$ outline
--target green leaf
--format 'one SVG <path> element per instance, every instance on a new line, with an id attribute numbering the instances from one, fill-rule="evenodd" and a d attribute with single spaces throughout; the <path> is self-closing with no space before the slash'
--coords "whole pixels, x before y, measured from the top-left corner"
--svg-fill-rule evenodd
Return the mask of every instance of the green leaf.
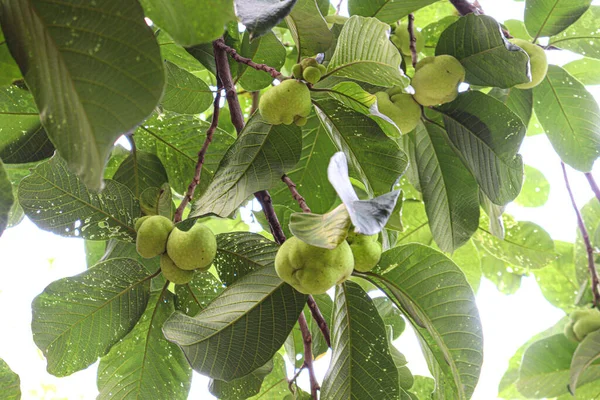
<path id="1" fill-rule="evenodd" d="M 248 375 L 228 382 L 220 380 L 211 380 L 209 383 L 209 392 L 219 399 L 225 400 L 246 399 L 259 393 L 264 379 L 273 369 L 273 362 L 269 361 L 264 366 L 260 367 Z"/>
<path id="2" fill-rule="evenodd" d="M 333 41 L 333 35 L 329 29 L 315 1 L 316 0 L 298 0 L 291 12 L 286 18 L 286 22 L 290 30 L 290 32 L 299 51 L 301 57 L 310 57 L 319 53 L 323 53 L 329 49 Z"/>
<path id="3" fill-rule="evenodd" d="M 206 110 L 212 104 L 213 100 L 212 92 L 206 83 L 194 75 L 184 69 L 169 61 L 165 61 L 165 66 L 167 77 L 167 82 L 165 90 L 165 94 L 161 102 L 162 105 L 165 110 L 176 112 L 180 114 L 198 114 Z"/>
<path id="4" fill-rule="evenodd" d="M 448 258 L 441 253 L 423 245 L 413 243 L 396 247 L 384 252 L 378 265 L 372 273 L 360 274 L 379 286 L 411 321 L 421 339 L 425 342 L 438 364 L 456 399 L 470 399 L 478 380 L 483 359 L 483 348 L 482 329 L 473 292 L 462 271 Z"/>
<path id="5" fill-rule="evenodd" d="M 288 386 L 288 381 L 286 371 L 286 365 L 282 356 L 277 352 L 273 358 L 273 368 L 270 374 L 265 377 L 259 393 L 254 396 L 249 398 L 248 400 L 280 400 L 290 393 Z"/>
<path id="6" fill-rule="evenodd" d="M 600 202 L 595 198 L 593 198 L 581 208 L 581 213 L 584 224 L 592 241 L 592 246 L 598 246 L 600 237 L 600 230 L 597 229 L 600 225 Z M 582 237 L 581 232 L 577 229 L 574 252 L 575 258 L 576 275 L 579 284 L 588 284 L 590 278 L 586 245 Z"/>
<path id="7" fill-rule="evenodd" d="M 534 108 L 537 116 L 552 145 L 563 161 L 576 169 L 586 172 L 590 171 L 594 162 L 600 153 L 600 109 L 593 96 L 586 90 L 584 86 L 563 69 L 554 65 L 550 65 L 546 77 L 541 84 L 534 88 L 534 95 L 535 99 Z"/>
<path id="8" fill-rule="evenodd" d="M 0 86 L 4 86 L 10 84 L 15 80 L 22 78 L 19 68 L 9 51 L 8 47 L 1 29 L 0 30 Z"/>
<path id="9" fill-rule="evenodd" d="M 115 238 L 126 241 L 131 241 L 135 238 L 134 221 L 141 213 L 139 205 L 130 190 L 124 185 L 115 181 L 107 180 L 105 188 L 100 194 L 91 193 L 79 178 L 72 174 L 68 169 L 66 163 L 62 158 L 55 156 L 50 160 L 36 167 L 29 176 L 22 180 L 19 186 L 18 197 L 25 214 L 40 228 L 66 237 L 80 237 L 91 240 L 106 240 L 110 238 Z"/>
<path id="10" fill-rule="evenodd" d="M 491 17 L 484 15 L 476 15 L 472 13 L 459 19 L 445 30 L 440 37 L 435 52 L 436 56 L 446 54 L 453 56 L 459 60 L 466 70 L 466 81 L 472 85 L 489 86 L 496 86 L 502 88 L 509 88 L 517 84 L 529 82 L 528 69 L 529 57 L 522 49 L 507 42 L 503 36 L 498 23 Z"/>
<path id="11" fill-rule="evenodd" d="M 600 85 L 600 60 L 591 58 L 581 58 L 583 59 L 576 60 L 566 64 L 563 67 L 567 72 L 584 85 Z"/>
<path id="12" fill-rule="evenodd" d="M 97 191 L 101 189 L 104 167 L 117 137 L 131 130 L 150 115 L 162 96 L 164 81 L 164 71 L 157 42 L 145 21 L 141 7 L 136 0 L 105 0 L 100 7 L 64 3 L 47 3 L 37 0 L 5 0 L 0 5 L 0 21 L 10 49 L 16 60 L 41 113 L 42 122 L 49 136 L 63 158 L 90 189 Z"/>
<path id="13" fill-rule="evenodd" d="M 401 56 L 396 48 L 388 38 L 389 25 L 385 24 L 374 18 L 368 18 L 353 16 L 344 24 L 337 42 L 337 46 L 332 58 L 329 63 L 327 76 L 337 76 L 381 86 L 407 85 L 408 80 L 399 67 L 402 60 Z"/>
<path id="14" fill-rule="evenodd" d="M 256 233 L 244 232 L 231 232 L 217 235 L 217 254 L 213 262 L 214 265 L 217 270 L 219 277 L 225 286 L 229 286 L 239 279 L 254 271 L 267 267 L 273 266 L 276 254 L 279 247 L 276 243 Z"/>
<path id="15" fill-rule="evenodd" d="M 392 301 L 387 297 L 378 297 L 372 299 L 373 302 L 386 327 L 391 328 L 391 339 L 396 340 L 404 332 L 406 324 L 402 314 Z"/>
<path id="16" fill-rule="evenodd" d="M 526 3 L 524 19 L 525 25 L 530 35 L 536 40 L 541 37 L 553 36 L 563 31 L 576 21 L 587 11 L 593 0 L 527 0 Z"/>
<path id="17" fill-rule="evenodd" d="M 451 253 L 467 242 L 477 229 L 479 221 L 479 210 L 478 187 L 477 183 L 469 171 L 452 149 L 444 129 L 435 124 L 428 123 L 423 125 L 418 125 L 416 130 L 408 134 L 415 144 L 416 163 L 419 175 L 419 180 L 429 222 L 433 236 L 437 244 L 443 251 Z"/>
<path id="18" fill-rule="evenodd" d="M 182 351 L 175 345 L 165 340 L 161 330 L 163 323 L 174 312 L 174 302 L 173 295 L 166 291 L 154 293 L 150 298 L 148 306 L 133 330 L 118 343 L 113 346 L 108 354 L 101 359 L 98 369 L 98 399 L 148 399 L 152 398 L 171 399 L 187 399 L 191 384 L 192 372 Z"/>
<path id="19" fill-rule="evenodd" d="M 66 376 L 83 369 L 96 362 L 97 358 L 106 354 L 113 345 L 133 328 L 145 310 L 150 292 L 150 276 L 144 267 L 136 261 L 131 259 L 122 258 L 105 261 L 78 275 L 56 281 L 47 286 L 42 293 L 35 298 L 32 304 L 33 313 L 32 324 L 33 339 L 46 358 L 48 372 L 56 376 Z"/>
<path id="20" fill-rule="evenodd" d="M 89 269 L 97 263 L 101 261 L 105 253 L 107 245 L 107 242 L 103 241 L 98 241 L 84 240 L 84 249 L 86 257 L 86 264 Z"/>
<path id="21" fill-rule="evenodd" d="M 576 22 L 563 32 L 550 38 L 549 45 L 572 51 L 583 55 L 589 57 L 597 59 L 600 58 L 600 33 L 597 29 L 597 22 L 600 17 L 600 6 L 591 6 L 585 14 Z"/>
<path id="22" fill-rule="evenodd" d="M 261 36 L 269 31 L 291 12 L 297 0 L 235 0 L 236 11 L 237 15 L 246 28 L 250 33 L 250 39 L 256 38 Z"/>
<path id="23" fill-rule="evenodd" d="M 555 250 L 559 257 L 546 267 L 541 269 L 535 270 L 534 274 L 539 287 L 547 301 L 553 305 L 566 311 L 570 311 L 576 303 L 578 294 L 580 289 L 577 279 L 574 262 L 574 244 L 560 241 L 555 241 Z"/>
<path id="24" fill-rule="evenodd" d="M 587 335 L 577 348 L 572 359 L 570 371 L 570 383 L 569 388 L 572 393 L 575 394 L 580 378 L 590 367 L 592 363 L 600 358 L 600 331 L 596 331 Z M 599 370 L 595 377 L 600 377 L 600 372 Z"/>
<path id="25" fill-rule="evenodd" d="M 257 39 L 250 42 L 248 31 L 243 37 L 240 54 L 244 57 L 250 58 L 254 63 L 265 64 L 278 70 L 284 65 L 286 54 L 286 49 L 276 36 L 270 32 Z M 271 85 L 273 78 L 269 73 L 249 67 L 241 63 L 238 67 L 238 82 L 246 91 L 258 91 Z"/>
<path id="26" fill-rule="evenodd" d="M 493 88 L 489 94 L 502 102 L 512 111 L 519 116 L 525 125 L 529 125 L 533 111 L 533 91 L 525 89 L 511 88 L 507 89 Z"/>
<path id="27" fill-rule="evenodd" d="M 223 34 L 226 23 L 235 20 L 232 0 L 141 0 L 145 13 L 152 21 L 170 34 L 176 42 L 183 46 L 192 46 L 197 44 L 210 42 L 218 38 Z"/>
<path id="28" fill-rule="evenodd" d="M 523 165 L 521 157 L 517 152 L 525 135 L 526 129 L 520 118 L 500 102 L 492 97 L 477 91 L 471 91 L 462 94 L 453 102 L 441 106 L 437 109 L 444 114 L 444 122 L 449 138 L 463 158 L 467 166 L 475 177 L 482 190 L 493 203 L 503 205 L 515 199 L 520 191 L 523 178 Z"/>
<path id="29" fill-rule="evenodd" d="M 176 309 L 183 312 L 188 315 L 193 316 L 203 309 L 224 290 L 223 284 L 210 272 L 199 272 L 194 274 L 192 280 L 186 285 L 176 285 L 175 290 L 176 295 L 175 304 Z"/>
<path id="30" fill-rule="evenodd" d="M 419 200 L 409 199 L 404 201 L 402 212 L 402 222 L 404 230 L 398 234 L 397 243 L 402 244 L 414 242 L 421 243 L 428 245 L 432 243 L 433 239 L 431 231 L 428 222 L 424 203 Z"/>
<path id="31" fill-rule="evenodd" d="M 515 200 L 515 203 L 524 207 L 541 207 L 547 202 L 550 192 L 550 185 L 546 179 L 542 172 L 530 166 L 526 165 L 524 166 L 525 178 L 521 192 Z"/>
<path id="32" fill-rule="evenodd" d="M 141 198 L 141 194 L 148 188 L 160 188 L 163 184 L 168 182 L 167 173 L 159 158 L 156 155 L 142 151 L 134 151 L 122 162 L 113 177 L 113 180 L 123 184 L 129 188 L 135 194 L 136 198 Z"/>
<path id="33" fill-rule="evenodd" d="M 529 41 L 531 42 L 533 39 L 527 31 L 524 22 L 518 19 L 509 19 L 511 20 L 506 20 L 502 23 L 510 33 L 511 36 Z"/>
<path id="34" fill-rule="evenodd" d="M 173 194 L 168 183 L 164 183 L 161 187 L 150 187 L 145 189 L 140 196 L 140 206 L 144 215 L 160 215 L 172 219 L 175 212 L 175 206 L 173 202 Z"/>
<path id="35" fill-rule="evenodd" d="M 2 359 L 0 359 L 0 390 L 5 400 L 17 400 L 21 399 L 20 379 L 18 375 L 12 371 L 6 362 Z"/>
<path id="36" fill-rule="evenodd" d="M 300 157 L 302 149 L 302 142 L 301 129 L 293 125 L 270 125 L 263 120 L 257 112 L 248 122 L 236 141 L 227 151 L 220 163 L 213 179 L 206 191 L 196 202 L 190 216 L 198 216 L 210 213 L 226 217 L 239 207 L 252 193 L 273 187 L 285 173 L 294 168 Z"/>
<path id="37" fill-rule="evenodd" d="M 167 339 L 178 344 L 183 350 L 193 369 L 212 378 L 228 381 L 247 375 L 270 360 L 284 342 L 303 308 L 307 297 L 300 294 L 279 279 L 273 267 L 267 267 L 251 273 L 240 279 L 230 286 L 197 315 L 193 318 L 180 313 L 173 314 L 162 327 Z"/>
<path id="38" fill-rule="evenodd" d="M 498 291 L 506 295 L 515 294 L 521 287 L 522 274 L 515 272 L 515 268 L 512 267 L 489 253 L 485 250 L 481 248 L 481 267 L 483 276 L 493 283 L 496 287 Z"/>
<path id="39" fill-rule="evenodd" d="M 216 73 L 214 55 L 212 43 L 207 43 L 185 48 L 175 42 L 173 38 L 165 31 L 161 29 L 155 32 L 160 48 L 162 58 L 171 62 L 190 73 L 197 76 L 208 71 L 214 75 Z M 205 56 L 204 61 L 210 61 L 206 67 L 200 58 L 195 56 L 201 54 Z"/>
<path id="40" fill-rule="evenodd" d="M 348 160 L 349 167 L 365 186 L 370 196 L 375 196 L 389 192 L 394 183 L 405 172 L 408 162 L 407 157 L 395 142 L 386 136 L 375 122 L 366 116 L 347 107 L 332 99 L 323 99 L 315 103 L 317 114 L 328 131 L 330 137 L 340 151 L 344 152 Z"/>
<path id="41" fill-rule="evenodd" d="M 454 252 L 451 256 L 452 261 L 456 263 L 463 272 L 474 292 L 478 290 L 482 276 L 481 259 L 481 255 L 472 239 Z"/>
<path id="42" fill-rule="evenodd" d="M 289 227 L 292 234 L 308 244 L 318 247 L 330 249 L 334 249 L 345 240 L 349 229 L 351 225 L 351 221 L 346 207 L 342 204 L 330 212 L 325 214 L 303 213 L 295 213 L 291 215 Z"/>
<path id="43" fill-rule="evenodd" d="M 0 158 L 0 238 L 3 232 L 6 228 L 8 223 L 10 212 L 12 208 L 15 198 L 14 200 L 12 185 L 6 172 L 2 161 Z"/>
<path id="44" fill-rule="evenodd" d="M 341 285 L 336 286 L 336 293 L 334 303 L 332 329 L 332 359 L 328 370 L 323 381 L 322 390 L 323 398 L 332 400 L 339 399 L 398 399 L 399 389 L 397 370 L 389 350 L 385 326 L 371 299 L 357 283 L 347 281 Z"/>
<path id="45" fill-rule="evenodd" d="M 350 15 L 359 15 L 367 17 L 375 17 L 384 22 L 389 23 L 393 23 L 406 16 L 410 13 L 437 1 L 438 0 L 348 0 L 348 8 Z"/>

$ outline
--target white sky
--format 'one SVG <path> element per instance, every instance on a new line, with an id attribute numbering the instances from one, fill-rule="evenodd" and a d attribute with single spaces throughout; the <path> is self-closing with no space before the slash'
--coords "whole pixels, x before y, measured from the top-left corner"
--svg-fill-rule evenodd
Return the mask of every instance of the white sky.
<path id="1" fill-rule="evenodd" d="M 82 241 L 78 239 L 66 239 L 40 230 L 26 219 L 17 227 L 6 231 L 0 240 L 2 276 L 0 283 L 0 317 L 2 321 L 2 339 L 0 343 L 0 356 L 20 375 L 24 399 L 94 399 L 96 395 L 96 365 L 65 378 L 57 378 L 45 373 L 45 361 L 33 343 L 30 326 L 31 316 L 31 301 L 52 281 L 84 271 L 86 267 Z M 488 400 L 496 398 L 498 384 L 508 364 L 508 360 L 521 345 L 534 334 L 552 325 L 564 315 L 562 311 L 555 308 L 545 301 L 532 277 L 523 280 L 520 291 L 511 296 L 503 296 L 488 280 L 483 280 L 477 296 L 477 300 L 484 330 L 485 346 L 485 358 L 480 381 L 473 399 Z M 526 137 L 521 152 L 526 163 L 542 171 L 551 185 L 550 199 L 544 207 L 527 209 L 510 205 L 508 212 L 521 220 L 530 220 L 544 227 L 554 239 L 571 241 L 575 238 L 576 220 L 564 186 L 559 160 L 545 136 Z M 505 0 L 479 0 L 487 13 L 502 22 L 506 19 L 522 19 L 524 3 Z M 427 369 L 414 336 L 407 331 L 395 344 L 406 355 L 413 374 L 428 375 Z M 570 178 L 579 206 L 583 205 L 593 196 L 583 175 L 570 169 Z M 208 379 L 195 373 L 190 398 L 210 399 L 206 389 Z M 572 60 L 571 56 L 558 52 L 550 52 L 551 62 L 560 65 Z M 316 363 L 318 376 L 322 381 L 328 359 Z M 300 381 L 306 387 L 307 377 L 304 373 Z M 600 181 L 600 167 L 593 170 Z M 598 88 L 593 88 L 594 95 L 600 100 Z"/>

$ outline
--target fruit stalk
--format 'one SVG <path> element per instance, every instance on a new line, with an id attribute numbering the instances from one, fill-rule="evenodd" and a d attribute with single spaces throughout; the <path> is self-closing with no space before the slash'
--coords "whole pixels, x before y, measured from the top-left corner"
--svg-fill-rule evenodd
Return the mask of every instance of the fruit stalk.
<path id="1" fill-rule="evenodd" d="M 416 67 L 417 61 L 418 63 L 418 58 L 416 46 L 416 39 L 414 31 L 414 20 L 415 20 L 414 16 L 411 12 L 408 16 L 408 29 L 410 40 L 409 45 L 411 54 L 411 58 L 413 67 Z"/>

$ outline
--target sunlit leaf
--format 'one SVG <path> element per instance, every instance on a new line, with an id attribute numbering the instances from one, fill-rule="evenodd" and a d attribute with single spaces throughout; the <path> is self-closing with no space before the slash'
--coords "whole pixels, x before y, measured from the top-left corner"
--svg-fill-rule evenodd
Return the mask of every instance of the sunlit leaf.
<path id="1" fill-rule="evenodd" d="M 2 395 L 5 400 L 17 400 L 21 399 L 20 379 L 18 375 L 12 371 L 6 362 L 2 359 L 0 359 L 0 391 Z"/>
<path id="2" fill-rule="evenodd" d="M 592 0 L 527 0 L 526 3 L 524 19 L 525 25 L 530 35 L 535 39 L 542 37 L 552 36 L 559 33 L 567 28 L 580 18 L 585 11 L 590 7 Z"/>

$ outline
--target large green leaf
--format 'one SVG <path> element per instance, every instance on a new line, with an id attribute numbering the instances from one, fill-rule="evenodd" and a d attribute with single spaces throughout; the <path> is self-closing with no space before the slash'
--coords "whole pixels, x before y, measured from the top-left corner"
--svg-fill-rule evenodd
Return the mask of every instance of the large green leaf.
<path id="1" fill-rule="evenodd" d="M 550 38 L 549 45 L 569 50 L 596 59 L 600 58 L 600 33 L 597 28 L 598 24 L 597 22 L 600 17 L 600 6 L 591 6 L 585 14 L 576 22 L 563 32 Z"/>
<path id="2" fill-rule="evenodd" d="M 47 367 L 48 372 L 56 376 L 66 376 L 83 369 L 96 362 L 97 358 L 106 354 L 113 345 L 133 328 L 145 310 L 150 292 L 150 276 L 146 269 L 136 261 L 131 259 L 122 258 L 105 261 L 78 275 L 53 282 L 32 302 L 32 329 L 34 342 L 42 351 L 48 362 Z"/>
<path id="3" fill-rule="evenodd" d="M 0 86 L 10 85 L 14 80 L 21 78 L 21 74 L 18 66 L 12 57 L 10 53 L 2 32 L 0 28 Z"/>
<path id="4" fill-rule="evenodd" d="M 328 76 L 338 76 L 381 86 L 407 85 L 408 80 L 399 67 L 402 60 L 401 56 L 388 37 L 389 26 L 374 18 L 368 18 L 353 16 L 343 25 L 334 54 L 328 65 Z"/>
<path id="5" fill-rule="evenodd" d="M 354 174 L 365 186 L 369 195 L 374 196 L 389 192 L 394 183 L 405 172 L 408 162 L 407 157 L 396 142 L 386 136 L 376 122 L 368 117 L 345 106 L 333 99 L 324 99 L 318 101 L 315 105 L 317 113 L 335 145 L 346 155 L 351 170 Z"/>
<path id="6" fill-rule="evenodd" d="M 246 31 L 243 37 L 240 52 L 242 56 L 252 59 L 255 63 L 264 64 L 279 70 L 285 61 L 286 53 L 286 49 L 277 37 L 271 31 L 261 37 L 250 42 L 249 35 Z M 249 67 L 244 64 L 240 64 L 237 71 L 238 77 L 238 82 L 246 91 L 258 91 L 271 85 L 273 78 L 269 73 Z"/>
<path id="7" fill-rule="evenodd" d="M 35 99 L 46 131 L 61 155 L 89 188 L 96 191 L 102 188 L 103 169 L 116 139 L 136 126 L 148 117 L 160 100 L 165 80 L 163 67 L 157 42 L 145 21 L 141 7 L 136 0 L 104 0 L 101 6 L 86 6 L 71 2 L 46 2 L 38 0 L 5 0 L 0 5 L 0 21 L 10 50 L 20 67 L 25 80 Z"/>
<path id="8" fill-rule="evenodd" d="M 281 177 L 295 166 L 300 157 L 302 149 L 302 142 L 301 129 L 293 125 L 270 125 L 263 120 L 257 112 L 248 122 L 237 140 L 228 150 L 222 160 L 215 174 L 214 178 L 205 192 L 197 201 L 190 216 L 197 216 L 209 213 L 213 213 L 224 217 L 228 216 L 235 210 L 253 193 L 265 189 L 269 189 L 280 181 Z"/>
<path id="9" fill-rule="evenodd" d="M 419 175 L 419 180 L 429 222 L 433 236 L 438 246 L 444 251 L 450 253 L 462 246 L 473 234 L 477 229 L 479 221 L 479 202 L 478 195 L 479 191 L 477 183 L 472 175 L 452 149 L 444 129 L 435 124 L 428 123 L 420 126 L 409 135 L 415 144 L 416 163 Z"/>
<path id="10" fill-rule="evenodd" d="M 129 188 L 135 195 L 139 199 L 144 191 L 149 188 L 160 188 L 163 184 L 168 182 L 167 173 L 161 161 L 156 155 L 142 151 L 133 151 L 120 165 L 112 179 L 121 183 Z"/>
<path id="11" fill-rule="evenodd" d="M 540 37 L 552 36 L 563 31 L 580 18 L 590 6 L 593 0 L 527 0 L 525 10 L 524 21 L 528 32 L 535 40 Z"/>
<path id="12" fill-rule="evenodd" d="M 250 39 L 258 37 L 268 32 L 284 18 L 289 14 L 296 3 L 296 0 L 235 0 L 236 10 L 237 15 L 251 35 Z"/>
<path id="13" fill-rule="evenodd" d="M 213 378 L 227 381 L 247 375 L 270 360 L 284 342 L 303 308 L 307 297 L 302 295 L 280 280 L 273 267 L 266 267 L 249 274 L 238 280 L 193 318 L 180 313 L 173 314 L 164 324 L 163 331 L 167 339 L 181 346 L 193 369 L 198 372 Z"/>
<path id="14" fill-rule="evenodd" d="M 322 398 L 333 400 L 338 399 L 398 399 L 399 389 L 397 370 L 389 350 L 385 326 L 372 301 L 365 291 L 356 283 L 348 281 L 337 286 L 334 304 L 332 327 L 332 359 L 322 385 Z"/>
<path id="15" fill-rule="evenodd" d="M 455 399 L 470 399 L 478 380 L 483 360 L 483 346 L 482 329 L 473 292 L 462 271 L 448 258 L 441 253 L 423 245 L 413 243 L 396 247 L 384 252 L 378 265 L 372 273 L 361 274 L 382 289 L 411 321 L 421 339 L 431 351 L 453 394 Z"/>
<path id="16" fill-rule="evenodd" d="M 167 291 L 153 293 L 148 302 L 148 306 L 133 330 L 118 343 L 113 346 L 108 354 L 101 359 L 98 369 L 98 399 L 181 399 L 187 399 L 191 383 L 192 371 L 182 351 L 175 344 L 166 341 L 161 330 L 164 321 L 174 312 L 174 299 L 172 294 Z"/>
<path id="17" fill-rule="evenodd" d="M 519 193 L 522 185 L 523 175 L 523 165 L 521 157 L 517 152 L 526 133 L 526 128 L 521 119 L 502 103 L 494 98 L 477 91 L 471 91 L 462 94 L 453 102 L 441 106 L 437 109 L 444 114 L 444 122 L 450 139 L 461 155 L 483 191 L 492 202 L 499 205 L 503 205 L 515 199 Z"/>
<path id="18" fill-rule="evenodd" d="M 0 392 L 5 400 L 17 400 L 21 399 L 20 379 L 18 375 L 12 371 L 6 362 L 2 359 L 0 359 Z"/>
<path id="19" fill-rule="evenodd" d="M 106 240 L 110 238 L 116 238 L 121 240 L 130 241 L 135 237 L 134 224 L 134 219 L 140 216 L 141 211 L 137 200 L 126 186 L 115 181 L 107 180 L 105 189 L 99 194 L 93 193 L 88 190 L 81 180 L 68 170 L 66 162 L 58 156 L 54 156 L 50 161 L 41 164 L 32 171 L 31 175 L 21 181 L 18 192 L 19 202 L 28 217 L 41 228 L 63 236 L 74 237 L 80 237 L 91 240 Z"/>
<path id="20" fill-rule="evenodd" d="M 545 298 L 553 305 L 566 311 L 570 311 L 576 303 L 580 288 L 577 279 L 574 262 L 574 245 L 570 243 L 559 241 L 555 241 L 555 250 L 559 257 L 546 267 L 534 271 L 535 278 Z"/>
<path id="21" fill-rule="evenodd" d="M 541 207 L 547 202 L 550 192 L 550 185 L 541 171 L 525 164 L 524 169 L 525 178 L 521 192 L 515 200 L 515 203 L 524 207 Z"/>
<path id="22" fill-rule="evenodd" d="M 315 0 L 298 0 L 291 13 L 286 18 L 286 22 L 298 49 L 301 57 L 310 57 L 328 50 L 333 41 L 333 35 L 329 29 L 319 9 Z"/>
<path id="23" fill-rule="evenodd" d="M 11 209 L 15 200 L 13 194 L 12 184 L 11 183 L 8 175 L 4 168 L 4 164 L 0 158 L 0 237 L 7 226 Z"/>
<path id="24" fill-rule="evenodd" d="M 176 112 L 180 114 L 198 114 L 206 110 L 212 104 L 213 100 L 212 92 L 206 83 L 191 73 L 170 61 L 166 61 L 165 66 L 167 77 L 167 82 L 165 90 L 165 94 L 161 102 L 162 105 L 165 110 Z"/>
<path id="25" fill-rule="evenodd" d="M 277 352 L 273 358 L 273 368 L 270 374 L 264 378 L 260 391 L 254 396 L 247 399 L 249 400 L 280 400 L 290 393 L 286 371 L 286 365 L 282 356 Z"/>
<path id="26" fill-rule="evenodd" d="M 600 85 L 600 59 L 588 58 L 582 58 L 564 65 L 563 68 L 576 79 L 584 85 Z"/>
<path id="27" fill-rule="evenodd" d="M 175 302 L 176 309 L 181 311 L 188 315 L 193 316 L 203 309 L 225 289 L 223 285 L 210 271 L 195 273 L 192 280 L 186 285 L 176 285 L 175 290 L 176 295 Z"/>
<path id="28" fill-rule="evenodd" d="M 223 34 L 226 24 L 235 19 L 232 0 L 141 0 L 146 15 L 156 24 L 166 31 L 182 46 L 191 46 L 201 43 L 209 42 L 218 38 Z"/>
<path id="29" fill-rule="evenodd" d="M 224 400 L 246 399 L 259 393 L 264 379 L 268 374 L 272 372 L 274 362 L 270 361 L 261 367 L 260 367 L 248 375 L 228 382 L 212 379 L 209 383 L 209 392 L 219 399 Z"/>
<path id="30" fill-rule="evenodd" d="M 489 94 L 502 102 L 512 111 L 519 116 L 525 125 L 529 125 L 533 111 L 533 91 L 526 89 L 519 89 L 514 87 L 507 89 L 494 88 Z"/>
<path id="31" fill-rule="evenodd" d="M 476 15 L 472 13 L 459 19 L 445 30 L 440 37 L 435 50 L 435 55 L 450 54 L 459 60 L 466 70 L 466 81 L 471 84 L 485 86 L 495 86 L 503 88 L 509 88 L 517 84 L 529 82 L 528 71 L 529 56 L 521 49 L 509 43 L 504 39 L 498 23 L 491 17 L 484 15 Z"/>
<path id="32" fill-rule="evenodd" d="M 534 109 L 539 120 L 555 150 L 564 162 L 581 171 L 590 171 L 596 159 L 600 153 L 600 109 L 593 96 L 588 92 L 584 86 L 559 66 L 550 65 L 546 77 L 541 84 L 534 88 Z"/>
<path id="33" fill-rule="evenodd" d="M 569 389 L 574 395 L 580 379 L 585 372 L 591 365 L 594 362 L 600 358 L 600 331 L 595 331 L 588 334 L 577 348 L 572 359 L 570 371 L 570 382 Z M 598 373 L 594 376 L 600 377 L 600 373 Z"/>
<path id="34" fill-rule="evenodd" d="M 389 23 L 393 23 L 406 16 L 410 13 L 437 1 L 438 0 L 348 0 L 348 8 L 350 15 L 359 15 L 367 17 L 375 17 L 384 22 Z"/>

